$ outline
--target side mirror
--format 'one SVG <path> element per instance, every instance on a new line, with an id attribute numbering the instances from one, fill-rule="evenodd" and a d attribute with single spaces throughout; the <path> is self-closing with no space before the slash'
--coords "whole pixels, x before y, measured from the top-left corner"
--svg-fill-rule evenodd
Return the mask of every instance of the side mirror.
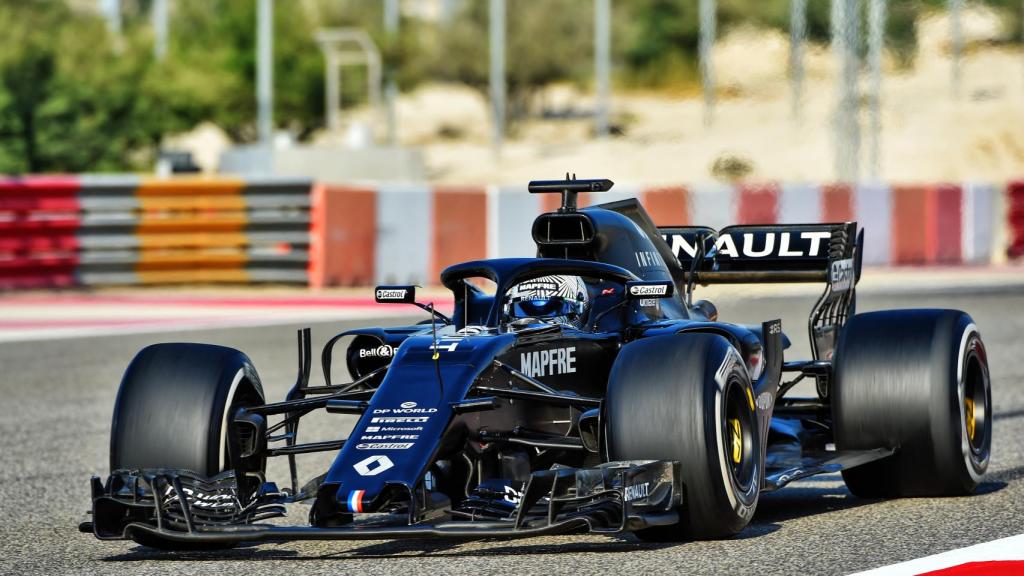
<path id="1" fill-rule="evenodd" d="M 672 296 L 674 287 L 672 281 L 630 281 L 626 283 L 625 289 L 627 298 L 632 300 L 636 299 L 667 298 Z"/>
<path id="2" fill-rule="evenodd" d="M 423 304 L 416 301 L 416 285 L 384 285 L 375 287 L 375 301 L 379 304 L 412 304 L 426 311 L 431 314 L 432 318 L 440 319 L 444 324 L 449 325 L 453 324 L 452 319 L 437 311 L 432 304 Z"/>
<path id="3" fill-rule="evenodd" d="M 416 304 L 415 291 L 416 286 L 408 285 L 402 285 L 400 286 L 377 286 L 375 289 L 375 302 L 382 304 L 398 303 L 411 304 Z"/>

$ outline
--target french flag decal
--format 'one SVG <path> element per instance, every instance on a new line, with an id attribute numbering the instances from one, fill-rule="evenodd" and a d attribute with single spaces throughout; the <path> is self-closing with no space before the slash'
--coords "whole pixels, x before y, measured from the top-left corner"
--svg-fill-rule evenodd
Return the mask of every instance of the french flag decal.
<path id="1" fill-rule="evenodd" d="M 350 492 L 347 502 L 349 510 L 355 513 L 363 513 L 362 505 L 362 501 L 365 491 L 366 490 L 357 490 Z"/>

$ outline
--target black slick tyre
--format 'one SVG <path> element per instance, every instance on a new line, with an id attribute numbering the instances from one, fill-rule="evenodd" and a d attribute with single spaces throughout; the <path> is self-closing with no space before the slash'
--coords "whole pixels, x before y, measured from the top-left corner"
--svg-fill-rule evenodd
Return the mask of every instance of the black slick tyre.
<path id="1" fill-rule="evenodd" d="M 110 450 L 111 471 L 161 468 L 186 470 L 208 477 L 236 467 L 238 463 L 228 448 L 227 433 L 228 420 L 237 408 L 264 404 L 264 397 L 261 383 L 254 367 L 246 355 L 236 349 L 206 344 L 171 343 L 152 345 L 141 350 L 130 363 L 123 377 L 116 399 L 112 423 Z M 183 545 L 143 538 L 135 540 L 144 545 L 163 548 L 184 549 L 211 548 L 207 545 Z"/>
<path id="2" fill-rule="evenodd" d="M 606 430 L 610 460 L 664 460 L 681 462 L 680 473 L 685 492 L 683 505 L 678 511 L 680 521 L 677 525 L 646 528 L 635 533 L 642 539 L 656 541 L 701 540 L 718 539 L 733 536 L 749 523 L 758 502 L 761 475 L 760 440 L 751 385 L 743 360 L 729 341 L 720 335 L 693 333 L 652 337 L 631 343 L 622 349 L 611 371 L 605 403 L 607 418 Z"/>
<path id="3" fill-rule="evenodd" d="M 844 482 L 855 496 L 870 498 L 964 495 L 973 492 L 988 467 L 991 445 L 992 427 L 991 390 L 986 351 L 979 332 L 969 315 L 961 311 L 924 309 L 885 311 L 854 315 L 845 326 L 835 354 L 835 384 L 833 388 L 833 417 L 838 450 L 864 450 L 882 447 L 895 448 L 894 455 L 843 472 Z"/>

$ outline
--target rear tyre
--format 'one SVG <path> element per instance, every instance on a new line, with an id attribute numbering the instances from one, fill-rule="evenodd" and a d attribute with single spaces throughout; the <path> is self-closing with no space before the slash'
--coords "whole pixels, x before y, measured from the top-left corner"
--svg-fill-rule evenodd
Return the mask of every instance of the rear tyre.
<path id="1" fill-rule="evenodd" d="M 845 483 L 855 496 L 870 498 L 962 495 L 972 493 L 988 466 L 991 444 L 991 393 L 986 351 L 977 328 L 967 313 L 951 310 L 896 310 L 855 315 L 845 326 L 835 354 L 835 378 L 833 412 L 837 449 L 850 450 L 895 447 L 895 455 L 842 472 Z"/>
<path id="2" fill-rule="evenodd" d="M 246 355 L 236 349 L 206 344 L 174 343 L 152 345 L 141 350 L 127 367 L 118 392 L 113 416 L 110 450 L 110 470 L 160 468 L 183 469 L 208 477 L 239 466 L 238 458 L 230 452 L 227 439 L 229 417 L 239 408 L 264 404 L 264 396 L 258 374 Z M 166 549 L 206 549 L 227 547 L 223 545 L 195 545 L 167 542 L 139 536 L 135 538 L 139 544 Z M 265 468 L 265 460 L 256 464 L 261 473 Z"/>
<path id="3" fill-rule="evenodd" d="M 611 371 L 606 400 L 608 449 L 611 460 L 658 460 L 681 461 L 681 480 L 685 490 L 683 506 L 678 510 L 680 521 L 677 525 L 644 529 L 636 533 L 641 539 L 654 541 L 703 540 L 726 538 L 735 535 L 749 523 L 758 502 L 761 475 L 760 440 L 751 384 L 741 356 L 726 338 L 718 335 L 693 333 L 652 337 L 631 343 L 622 349 Z"/>

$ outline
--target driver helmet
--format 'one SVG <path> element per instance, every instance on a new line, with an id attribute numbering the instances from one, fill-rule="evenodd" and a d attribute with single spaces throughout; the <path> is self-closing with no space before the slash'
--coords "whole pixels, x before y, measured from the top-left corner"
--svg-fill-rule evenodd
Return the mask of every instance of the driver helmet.
<path id="1" fill-rule="evenodd" d="M 588 303 L 588 292 L 584 281 L 579 276 L 551 275 L 525 281 L 513 286 L 506 295 L 503 311 L 506 322 L 520 324 L 523 319 L 536 320 L 532 323 L 561 324 L 580 328 Z"/>

